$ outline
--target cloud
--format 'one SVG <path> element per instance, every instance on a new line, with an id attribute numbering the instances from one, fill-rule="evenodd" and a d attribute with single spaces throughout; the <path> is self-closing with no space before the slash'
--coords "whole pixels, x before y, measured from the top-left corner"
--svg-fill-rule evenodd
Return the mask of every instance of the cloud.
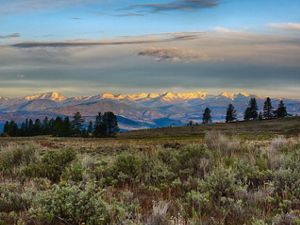
<path id="1" fill-rule="evenodd" d="M 68 6 L 73 6 L 79 4 L 83 4 L 87 2 L 91 2 L 94 0 L 9 0 L 11 1 L 7 1 L 1 2 L 0 12 L 3 13 L 16 13 L 30 11 L 41 10 L 50 9 L 54 9 L 63 7 Z"/>
<path id="2" fill-rule="evenodd" d="M 244 33 L 244 31 L 240 30 L 236 30 L 224 27 L 222 27 L 218 26 L 220 27 L 215 27 L 213 30 L 213 31 L 221 33 Z"/>
<path id="3" fill-rule="evenodd" d="M 300 23 L 272 23 L 268 24 L 268 26 L 273 28 L 285 30 L 294 31 L 300 31 Z"/>
<path id="4" fill-rule="evenodd" d="M 166 3 L 154 3 L 144 4 L 132 5 L 131 8 L 137 8 L 144 9 L 151 12 L 155 13 L 156 12 L 169 11 L 180 10 L 178 11 L 187 10 L 194 10 L 206 8 L 211 8 L 215 7 L 219 5 L 219 0 L 176 0 L 178 1 L 173 1 Z"/>
<path id="5" fill-rule="evenodd" d="M 5 35 L 0 35 L 0 39 L 10 39 L 22 37 L 21 36 L 19 33 L 11 33 L 13 34 Z"/>
<path id="6" fill-rule="evenodd" d="M 143 36 L 132 38 L 124 38 L 119 40 L 97 41 L 84 41 L 80 42 L 76 41 L 51 42 L 24 42 L 11 45 L 12 47 L 21 48 L 34 48 L 41 47 L 39 48 L 52 47 L 58 48 L 61 47 L 80 47 L 97 46 L 120 45 L 144 44 L 155 43 L 159 43 L 177 41 L 192 40 L 197 38 L 201 33 L 195 32 L 188 33 L 182 32 L 184 33 L 169 33 L 157 35 L 149 36 Z"/>
<path id="7" fill-rule="evenodd" d="M 149 48 L 139 52 L 138 55 L 143 56 L 148 56 L 153 57 L 158 61 L 168 61 L 175 62 L 180 61 L 187 62 L 196 61 L 194 60 L 208 61 L 212 59 L 205 53 L 196 51 L 194 51 L 185 49 L 181 49 L 174 47 L 172 48 Z"/>
<path id="8" fill-rule="evenodd" d="M 124 14 L 118 14 L 114 16 L 121 17 L 141 17 L 145 15 L 141 13 L 126 13 Z"/>

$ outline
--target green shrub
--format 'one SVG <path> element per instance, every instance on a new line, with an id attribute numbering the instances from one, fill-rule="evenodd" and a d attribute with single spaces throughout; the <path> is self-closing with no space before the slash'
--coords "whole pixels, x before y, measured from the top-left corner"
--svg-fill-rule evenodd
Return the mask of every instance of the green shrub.
<path id="1" fill-rule="evenodd" d="M 236 172 L 231 169 L 217 168 L 219 169 L 214 170 L 210 175 L 206 177 L 201 185 L 202 189 L 209 193 L 212 201 L 217 204 L 224 203 L 224 200 L 229 199 L 234 199 L 235 195 L 238 191 L 242 189 L 242 187 L 240 183 L 236 178 Z"/>
<path id="2" fill-rule="evenodd" d="M 211 166 L 210 155 L 208 151 L 204 146 L 198 145 L 189 145 L 180 151 L 177 156 L 177 163 L 173 167 L 177 173 L 181 176 L 181 178 L 186 179 L 190 176 L 195 176 L 199 178 L 203 178 L 208 171 L 210 170 Z"/>
<path id="3" fill-rule="evenodd" d="M 189 204 L 192 210 L 193 215 L 194 214 L 196 213 L 202 215 L 206 212 L 208 211 L 210 202 L 209 193 L 201 193 L 196 191 L 192 191 L 188 193 L 187 193 L 186 197 Z"/>
<path id="4" fill-rule="evenodd" d="M 272 180 L 272 175 L 271 171 L 267 170 L 261 170 L 258 166 L 254 165 L 251 165 L 243 161 L 238 163 L 236 170 L 237 171 L 236 178 L 249 187 L 249 189 L 257 189 L 262 186 L 266 183 Z"/>
<path id="5" fill-rule="evenodd" d="M 140 180 L 145 184 L 148 185 L 155 185 L 157 186 L 171 182 L 176 176 L 170 169 L 168 165 L 159 160 L 157 157 L 154 156 L 149 158 L 145 157 L 142 159 L 141 166 Z"/>
<path id="6" fill-rule="evenodd" d="M 115 178 L 119 181 L 117 182 L 126 183 L 132 183 L 137 182 L 139 177 L 140 177 L 142 169 L 142 161 L 140 157 L 141 156 L 126 153 L 122 153 L 124 154 L 119 155 L 116 160 L 114 166 L 114 170 Z"/>
<path id="7" fill-rule="evenodd" d="M 36 161 L 35 150 L 32 146 L 28 145 L 21 146 L 17 145 L 12 145 L 14 146 L 9 146 L 5 148 L 2 148 L 0 152 L 0 171 L 5 172 L 11 171 L 12 169 L 17 167 L 21 165 L 27 165 L 32 162 Z"/>
<path id="8" fill-rule="evenodd" d="M 83 177 L 84 169 L 81 163 L 79 162 L 75 162 L 66 167 L 62 175 L 63 179 L 69 181 L 79 182 L 83 180 Z"/>
<path id="9" fill-rule="evenodd" d="M 24 174 L 30 177 L 43 177 L 47 178 L 53 182 L 58 182 L 60 178 L 61 175 L 66 167 L 67 166 L 76 158 L 76 153 L 72 150 L 63 150 L 59 151 L 57 150 L 55 151 L 50 151 L 45 154 L 39 162 L 28 165 L 24 170 Z"/>
<path id="10" fill-rule="evenodd" d="M 7 183 L 3 184 L 0 184 L 0 212 L 5 212 L 7 213 L 12 212 L 16 212 L 25 211 L 30 206 L 31 200 L 31 196 L 26 194 L 20 184 L 12 183 Z"/>
<path id="11" fill-rule="evenodd" d="M 34 200 L 30 212 L 32 217 L 41 222 L 45 221 L 54 223 L 55 224 L 61 222 L 68 224 L 74 224 L 82 225 L 80 224 L 93 225 L 120 224 L 122 220 L 124 220 L 127 214 L 125 207 L 113 200 L 110 205 L 104 200 L 103 191 L 98 189 L 93 183 L 89 183 L 86 185 L 54 185 L 52 189 L 39 193 Z"/>

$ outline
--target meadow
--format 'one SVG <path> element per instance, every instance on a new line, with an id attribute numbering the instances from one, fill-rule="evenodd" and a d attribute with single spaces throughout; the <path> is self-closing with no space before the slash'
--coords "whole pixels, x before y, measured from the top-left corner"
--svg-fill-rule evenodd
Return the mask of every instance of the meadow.
<path id="1" fill-rule="evenodd" d="M 300 118 L 288 118 L 279 120 L 241 122 L 226 124 L 203 125 L 177 128 L 169 128 L 135 131 L 120 134 L 115 138 L 100 139 L 92 138 L 55 138 L 46 136 L 27 138 L 0 138 L 0 224 L 33 225 L 103 225 L 108 224 L 127 225 L 170 225 L 231 225 L 300 224 Z"/>

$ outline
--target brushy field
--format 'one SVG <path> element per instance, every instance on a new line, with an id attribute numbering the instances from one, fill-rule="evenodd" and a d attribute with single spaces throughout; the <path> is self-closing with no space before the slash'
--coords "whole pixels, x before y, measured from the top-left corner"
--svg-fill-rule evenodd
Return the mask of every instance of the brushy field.
<path id="1" fill-rule="evenodd" d="M 226 224 L 231 225 L 300 224 L 300 139 L 296 132 L 290 133 L 288 129 L 283 129 L 283 133 L 274 132 L 254 134 L 255 133 L 237 133 L 211 130 L 203 130 L 201 134 L 175 138 L 171 136 L 154 139 L 151 135 L 148 140 L 142 130 L 142 138 L 137 138 L 136 133 L 123 134 L 117 139 L 70 139 L 45 137 L 27 138 L 0 138 L 0 224 L 67 225 L 143 224 L 156 225 L 183 225 Z M 204 128 L 195 127 L 199 130 Z"/>

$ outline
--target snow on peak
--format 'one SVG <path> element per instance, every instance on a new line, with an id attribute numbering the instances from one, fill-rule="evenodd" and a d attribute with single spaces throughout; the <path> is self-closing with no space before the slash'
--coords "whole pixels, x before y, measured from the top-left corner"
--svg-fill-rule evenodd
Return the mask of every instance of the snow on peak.
<path id="1" fill-rule="evenodd" d="M 39 99 L 44 99 L 56 101 L 63 101 L 67 99 L 68 98 L 62 95 L 58 92 L 49 92 L 47 93 L 37 94 L 29 96 L 24 97 L 24 99 L 29 101 Z"/>
<path id="2" fill-rule="evenodd" d="M 166 92 L 160 97 L 165 101 L 174 101 L 172 100 L 178 101 L 182 101 L 198 99 L 205 99 L 207 95 L 206 93 L 202 92 L 182 92 L 176 93 L 170 92 Z"/>
<path id="3" fill-rule="evenodd" d="M 218 96 L 224 97 L 230 99 L 234 99 L 235 95 L 234 93 L 227 92 L 223 92 Z"/>
<path id="4" fill-rule="evenodd" d="M 251 96 L 251 94 L 244 92 L 235 93 L 229 92 L 223 92 L 221 93 L 217 96 L 222 97 L 223 97 L 233 100 L 236 98 L 241 97 L 247 97 L 247 98 Z"/>

